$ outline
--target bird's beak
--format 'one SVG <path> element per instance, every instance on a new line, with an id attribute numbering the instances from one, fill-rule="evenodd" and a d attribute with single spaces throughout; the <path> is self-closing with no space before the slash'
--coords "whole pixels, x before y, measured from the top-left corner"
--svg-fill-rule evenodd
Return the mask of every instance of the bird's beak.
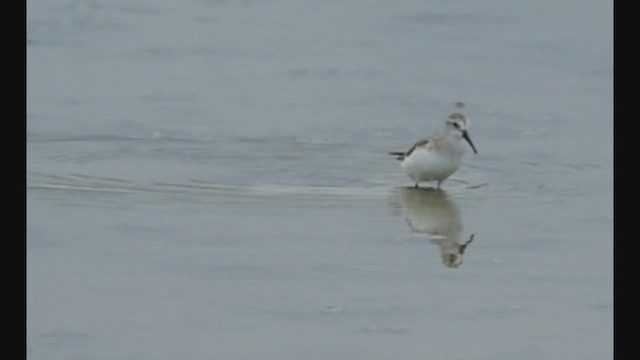
<path id="1" fill-rule="evenodd" d="M 478 153 L 476 149 L 467 132 L 468 131 L 463 131 L 462 137 L 468 142 L 472 149 L 475 154 L 477 154 Z"/>

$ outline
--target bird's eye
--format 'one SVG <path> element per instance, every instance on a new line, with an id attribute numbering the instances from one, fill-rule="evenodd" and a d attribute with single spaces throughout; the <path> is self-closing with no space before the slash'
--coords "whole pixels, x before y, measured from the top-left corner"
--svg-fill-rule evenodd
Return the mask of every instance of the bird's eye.
<path id="1" fill-rule="evenodd" d="M 456 128 L 460 128 L 460 125 L 457 123 L 453 123 L 454 127 Z"/>

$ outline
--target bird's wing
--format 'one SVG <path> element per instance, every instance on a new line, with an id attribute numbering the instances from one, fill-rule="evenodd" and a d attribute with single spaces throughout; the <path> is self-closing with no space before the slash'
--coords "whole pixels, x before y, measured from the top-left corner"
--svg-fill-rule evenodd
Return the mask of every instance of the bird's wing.
<path id="1" fill-rule="evenodd" d="M 442 143 L 444 139 L 441 136 L 435 135 L 419 140 L 406 152 L 391 152 L 388 154 L 396 156 L 397 160 L 403 160 L 411 155 L 415 150 L 419 148 L 434 149 L 438 148 Z"/>
<path id="2" fill-rule="evenodd" d="M 432 149 L 437 149 L 443 144 L 444 138 L 438 135 L 434 135 L 427 138 L 418 141 L 407 151 L 406 156 L 410 156 L 415 150 L 419 148 Z"/>

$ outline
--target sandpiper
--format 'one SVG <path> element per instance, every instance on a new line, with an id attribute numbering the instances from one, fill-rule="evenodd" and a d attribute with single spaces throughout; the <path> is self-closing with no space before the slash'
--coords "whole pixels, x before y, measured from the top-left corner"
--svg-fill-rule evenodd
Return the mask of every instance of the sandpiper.
<path id="1" fill-rule="evenodd" d="M 477 154 L 477 151 L 467 132 L 469 121 L 467 117 L 461 113 L 457 112 L 450 115 L 446 120 L 443 134 L 439 135 L 433 135 L 429 137 L 418 141 L 406 152 L 391 152 L 388 154 L 396 156 L 396 159 L 402 161 L 401 165 L 407 174 L 415 183 L 415 187 L 418 187 L 420 182 L 437 180 L 437 188 L 440 188 L 441 183 L 457 170 L 460 166 L 462 157 L 466 151 L 460 140 L 465 139 L 471 147 L 473 152 Z"/>

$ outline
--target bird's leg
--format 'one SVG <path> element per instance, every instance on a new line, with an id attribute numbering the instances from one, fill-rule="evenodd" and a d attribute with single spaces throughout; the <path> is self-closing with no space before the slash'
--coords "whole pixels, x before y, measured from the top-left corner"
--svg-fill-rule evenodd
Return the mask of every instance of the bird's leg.
<path id="1" fill-rule="evenodd" d="M 436 188 L 439 189 L 441 188 L 441 184 L 443 180 L 439 180 L 438 179 Z"/>
<path id="2" fill-rule="evenodd" d="M 419 184 L 418 186 L 419 182 L 416 182 L 414 186 L 415 188 L 419 188 Z"/>

